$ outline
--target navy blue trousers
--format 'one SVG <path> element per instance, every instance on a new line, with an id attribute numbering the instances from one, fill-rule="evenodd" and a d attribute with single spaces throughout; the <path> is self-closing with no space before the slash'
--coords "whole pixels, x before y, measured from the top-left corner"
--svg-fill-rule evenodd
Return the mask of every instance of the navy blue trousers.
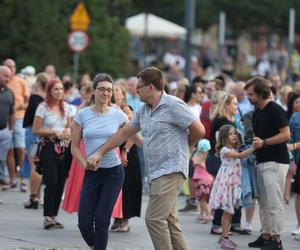
<path id="1" fill-rule="evenodd" d="M 78 217 L 78 225 L 85 242 L 90 246 L 94 246 L 94 250 L 105 250 L 108 242 L 108 230 L 113 209 L 124 181 L 124 171 L 123 166 L 119 165 L 112 168 L 99 168 L 96 172 L 87 170 L 85 174 L 84 181 L 81 193 Z"/>

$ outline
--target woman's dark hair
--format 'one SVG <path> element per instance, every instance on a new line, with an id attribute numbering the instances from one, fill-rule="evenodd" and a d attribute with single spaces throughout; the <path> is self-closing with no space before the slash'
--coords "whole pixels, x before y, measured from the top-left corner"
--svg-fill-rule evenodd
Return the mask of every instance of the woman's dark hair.
<path id="1" fill-rule="evenodd" d="M 74 85 L 72 81 L 67 81 L 63 83 L 64 89 L 66 91 L 70 90 L 73 86 Z"/>
<path id="2" fill-rule="evenodd" d="M 192 94 L 198 93 L 197 92 L 197 88 L 201 88 L 199 87 L 196 86 L 196 85 L 193 85 L 189 86 L 185 93 L 184 101 L 187 103 L 192 98 Z"/>
<path id="3" fill-rule="evenodd" d="M 296 99 L 300 98 L 300 94 L 298 94 L 295 92 L 290 92 L 288 96 L 287 109 L 287 115 L 288 121 L 294 112 L 293 107 L 293 106 Z"/>
<path id="4" fill-rule="evenodd" d="M 93 78 L 92 82 L 93 88 L 95 91 L 98 85 L 98 83 L 105 81 L 107 81 L 111 83 L 113 84 L 111 85 L 114 85 L 112 77 L 108 74 L 104 73 L 99 73 Z M 94 94 L 91 98 L 91 103 L 89 104 L 94 104 L 95 102 L 95 97 Z M 114 98 L 112 95 L 112 100 L 114 100 Z"/>
<path id="5" fill-rule="evenodd" d="M 215 145 L 216 153 L 219 157 L 222 147 L 226 146 L 227 140 L 229 135 L 229 131 L 233 128 L 237 136 L 237 141 L 235 147 L 236 148 L 238 148 L 239 147 L 241 143 L 239 138 L 240 138 L 239 134 L 238 134 L 237 130 L 234 126 L 228 124 L 224 125 L 219 129 L 219 131 L 216 146 Z"/>
<path id="6" fill-rule="evenodd" d="M 93 79 L 92 81 L 93 85 L 93 87 L 94 91 L 97 87 L 99 82 L 107 81 L 113 84 L 113 80 L 111 76 L 109 74 L 103 73 L 98 73 Z"/>
<path id="7" fill-rule="evenodd" d="M 260 76 L 256 76 L 252 78 L 247 82 L 247 83 L 245 87 L 245 91 L 246 90 L 252 86 L 254 87 L 254 92 L 263 99 L 265 100 L 269 98 L 271 94 L 271 90 L 269 86 L 270 85 L 268 81 L 264 78 Z"/>
<path id="8" fill-rule="evenodd" d="M 197 83 L 201 83 L 205 84 L 209 81 L 207 81 L 203 79 L 199 76 L 195 76 L 192 81 L 192 85 L 195 85 Z"/>
<path id="9" fill-rule="evenodd" d="M 220 75 L 216 77 L 215 80 L 216 85 L 218 85 L 222 91 L 225 87 L 226 85 L 226 83 L 225 78 L 221 75 Z"/>

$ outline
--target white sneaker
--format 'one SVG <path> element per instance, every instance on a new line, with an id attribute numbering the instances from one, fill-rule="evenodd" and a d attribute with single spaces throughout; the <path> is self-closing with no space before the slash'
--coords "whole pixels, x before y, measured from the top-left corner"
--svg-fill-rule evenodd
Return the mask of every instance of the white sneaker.
<path id="1" fill-rule="evenodd" d="M 253 230 L 252 225 L 252 223 L 245 223 L 244 228 L 245 229 L 251 231 Z"/>
<path id="2" fill-rule="evenodd" d="M 297 229 L 292 232 L 292 235 L 296 236 L 300 235 L 300 226 L 298 226 Z"/>

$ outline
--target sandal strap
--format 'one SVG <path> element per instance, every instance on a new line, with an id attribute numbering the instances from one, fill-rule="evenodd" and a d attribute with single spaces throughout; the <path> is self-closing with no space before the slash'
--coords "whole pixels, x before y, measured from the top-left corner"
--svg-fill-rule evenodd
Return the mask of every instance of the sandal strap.
<path id="1" fill-rule="evenodd" d="M 230 250 L 234 250 L 236 246 L 234 246 L 233 242 L 231 240 L 227 239 L 223 240 L 221 243 L 221 247 L 224 249 Z"/>

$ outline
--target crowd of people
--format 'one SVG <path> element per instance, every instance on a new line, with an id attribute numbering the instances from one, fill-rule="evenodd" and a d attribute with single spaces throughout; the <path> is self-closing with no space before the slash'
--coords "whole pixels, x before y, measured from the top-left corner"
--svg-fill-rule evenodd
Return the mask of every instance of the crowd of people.
<path id="1" fill-rule="evenodd" d="M 155 249 L 189 249 L 178 221 L 177 200 L 186 178 L 189 191 L 185 206 L 179 212 L 199 211 L 196 220 L 204 224 L 211 224 L 210 233 L 220 235 L 218 243 L 222 249 L 235 249 L 238 245 L 229 237 L 230 233 L 249 234 L 253 232 L 252 220 L 257 203 L 260 209 L 261 223 L 261 235 L 247 246 L 264 249 L 284 249 L 281 238 L 285 205 L 289 204 L 291 192 L 296 192 L 295 210 L 298 226 L 292 233 L 296 240 L 300 240 L 300 170 L 299 166 L 300 148 L 300 81 L 295 81 L 293 85 L 284 85 L 280 73 L 269 77 L 255 76 L 246 82 L 236 80 L 222 73 L 205 80 L 195 66 L 193 79 L 190 83 L 179 71 L 171 67 L 165 75 L 156 67 L 145 68 L 135 77 L 114 80 L 108 73 L 97 73 L 93 79 L 89 74 L 84 74 L 79 84 L 73 83 L 70 75 L 58 76 L 53 65 L 47 65 L 44 71 L 36 75 L 32 66 L 25 67 L 20 76 L 16 74 L 16 62 L 6 58 L 0 68 L 0 127 L 0 183 L 2 191 L 19 188 L 22 193 L 30 190 L 28 200 L 24 205 L 24 209 L 37 209 L 43 204 L 43 229 L 64 229 L 58 218 L 60 206 L 69 213 L 78 212 L 78 226 L 85 242 L 94 250 L 106 249 L 109 230 L 116 232 L 127 232 L 131 230 L 130 221 L 131 217 L 140 217 L 143 189 L 149 186 L 149 200 L 145 217 L 146 225 Z M 242 223 L 242 212 L 245 213 L 245 223 Z M 110 228 L 111 217 L 115 219 Z"/>

